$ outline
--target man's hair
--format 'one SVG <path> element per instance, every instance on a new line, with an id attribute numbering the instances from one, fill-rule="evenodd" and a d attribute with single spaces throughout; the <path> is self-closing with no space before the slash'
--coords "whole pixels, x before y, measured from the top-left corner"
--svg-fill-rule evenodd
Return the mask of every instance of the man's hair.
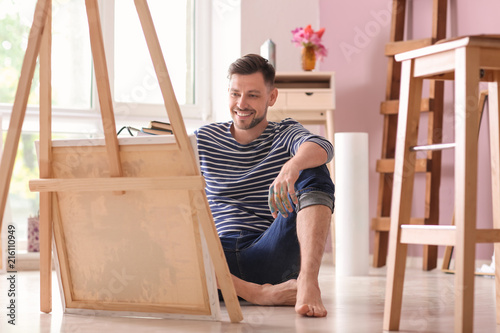
<path id="1" fill-rule="evenodd" d="M 275 70 L 273 66 L 268 62 L 268 60 L 256 54 L 248 54 L 233 62 L 229 67 L 228 74 L 229 80 L 233 74 L 248 75 L 253 74 L 259 72 L 263 75 L 265 83 L 268 87 L 274 87 L 275 75 Z"/>

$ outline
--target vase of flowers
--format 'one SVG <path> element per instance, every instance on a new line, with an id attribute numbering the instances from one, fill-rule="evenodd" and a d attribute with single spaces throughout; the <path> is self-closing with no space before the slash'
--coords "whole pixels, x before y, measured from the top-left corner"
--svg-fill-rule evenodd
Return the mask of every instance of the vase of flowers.
<path id="1" fill-rule="evenodd" d="M 327 50 L 321 42 L 321 38 L 326 28 L 322 28 L 315 32 L 311 27 L 311 25 L 309 25 L 304 28 L 300 27 L 292 31 L 293 37 L 292 42 L 298 47 L 302 48 L 301 54 L 302 62 L 302 68 L 306 71 L 310 71 L 314 69 L 316 64 L 316 60 L 322 60 L 327 54 Z"/>
<path id="2" fill-rule="evenodd" d="M 305 71 L 312 71 L 315 67 L 316 63 L 316 59 L 314 47 L 312 46 L 304 46 L 301 51 L 302 69 Z"/>

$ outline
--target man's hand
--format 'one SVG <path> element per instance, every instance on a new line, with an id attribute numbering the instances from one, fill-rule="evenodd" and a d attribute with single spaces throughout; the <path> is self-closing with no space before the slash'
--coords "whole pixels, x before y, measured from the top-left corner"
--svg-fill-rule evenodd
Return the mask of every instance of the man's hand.
<path id="1" fill-rule="evenodd" d="M 292 158 L 291 160 L 284 164 L 279 174 L 270 187 L 269 194 L 269 207 L 274 218 L 276 218 L 279 211 L 284 217 L 288 217 L 288 212 L 293 212 L 292 201 L 296 206 L 299 202 L 295 193 L 295 183 L 299 176 L 300 170 L 298 166 L 294 163 Z"/>

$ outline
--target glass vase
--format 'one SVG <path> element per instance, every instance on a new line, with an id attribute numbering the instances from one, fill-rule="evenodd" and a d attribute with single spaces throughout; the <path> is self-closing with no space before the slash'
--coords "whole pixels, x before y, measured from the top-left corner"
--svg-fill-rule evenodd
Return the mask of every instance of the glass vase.
<path id="1" fill-rule="evenodd" d="M 301 54 L 302 62 L 302 69 L 305 71 L 310 71 L 314 70 L 316 62 L 316 59 L 314 47 L 310 46 L 306 47 L 303 47 L 302 50 Z"/>

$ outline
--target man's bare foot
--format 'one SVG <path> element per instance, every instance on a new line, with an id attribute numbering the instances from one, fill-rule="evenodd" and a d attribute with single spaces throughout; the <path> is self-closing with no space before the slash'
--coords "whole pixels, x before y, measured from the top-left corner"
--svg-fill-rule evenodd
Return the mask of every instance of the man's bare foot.
<path id="1" fill-rule="evenodd" d="M 260 305 L 283 305 L 292 306 L 296 304 L 297 288 L 297 280 L 289 280 L 278 285 L 265 284 L 260 286 L 260 290 L 255 294 L 252 300 L 246 300 L 252 303 Z"/>
<path id="2" fill-rule="evenodd" d="M 311 317 L 324 317 L 327 315 L 327 311 L 322 303 L 321 294 L 319 286 L 317 279 L 311 279 L 303 278 L 299 275 L 297 282 L 297 301 L 295 307 L 296 312 L 301 315 Z"/>

